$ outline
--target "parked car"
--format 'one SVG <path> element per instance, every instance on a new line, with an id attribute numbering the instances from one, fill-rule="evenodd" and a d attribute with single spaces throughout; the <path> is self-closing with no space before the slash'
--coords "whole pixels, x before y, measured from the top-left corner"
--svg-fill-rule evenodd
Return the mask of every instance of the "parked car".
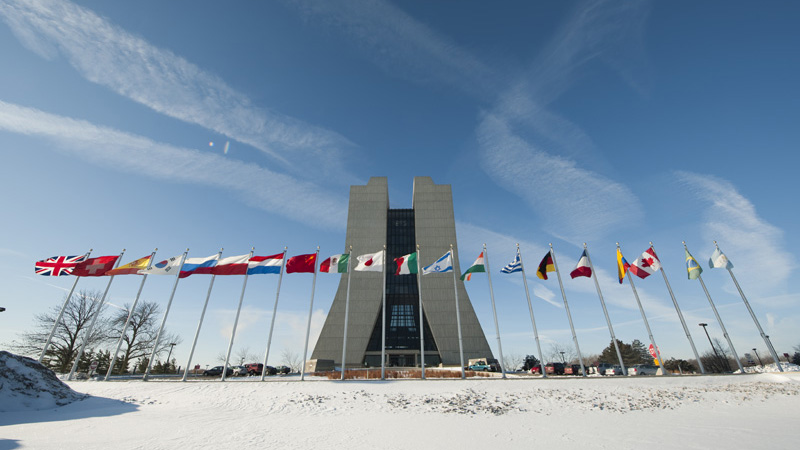
<path id="1" fill-rule="evenodd" d="M 607 370 L 615 368 L 613 364 L 603 363 L 599 363 L 596 368 L 596 372 L 600 375 L 612 375 L 605 372 L 607 371 Z"/>
<path id="2" fill-rule="evenodd" d="M 248 375 L 256 375 L 260 376 L 264 370 L 264 365 L 260 363 L 250 363 L 245 365 Z M 278 371 L 274 367 L 270 366 L 266 366 L 266 371 L 263 373 L 266 375 L 275 375 Z"/>
<path id="3" fill-rule="evenodd" d="M 467 370 L 480 371 L 488 371 L 492 370 L 492 367 L 484 361 L 478 361 L 468 366 L 467 365 Z"/>
<path id="4" fill-rule="evenodd" d="M 580 365 L 576 365 L 572 364 L 574 365 L 566 365 L 564 368 L 564 374 L 569 375 L 580 375 L 582 374 Z"/>
<path id="5" fill-rule="evenodd" d="M 549 363 L 545 365 L 545 369 L 548 375 L 552 374 L 553 375 L 563 375 L 565 370 L 565 367 L 563 363 L 561 363 L 555 362 L 557 363 Z"/>
<path id="6" fill-rule="evenodd" d="M 291 373 L 291 368 L 287 366 L 283 365 L 274 368 L 278 374 L 287 374 Z"/>
<path id="7" fill-rule="evenodd" d="M 628 368 L 628 376 L 641 375 L 656 375 L 658 371 L 658 367 L 652 365 L 642 364 L 638 364 Z"/>
<path id="8" fill-rule="evenodd" d="M 248 369 L 244 366 L 234 366 L 232 367 L 233 373 L 232 371 L 233 376 L 247 376 L 249 373 Z"/>
<path id="9" fill-rule="evenodd" d="M 222 376 L 223 366 L 216 366 L 209 369 L 208 369 L 203 372 L 203 376 Z M 226 371 L 226 376 L 232 376 L 233 374 L 233 369 L 229 367 L 228 367 Z"/>
<path id="10" fill-rule="evenodd" d="M 531 368 L 530 370 L 531 374 L 533 374 L 537 375 L 541 374 L 541 365 L 538 365 L 537 363 L 537 365 Z"/>

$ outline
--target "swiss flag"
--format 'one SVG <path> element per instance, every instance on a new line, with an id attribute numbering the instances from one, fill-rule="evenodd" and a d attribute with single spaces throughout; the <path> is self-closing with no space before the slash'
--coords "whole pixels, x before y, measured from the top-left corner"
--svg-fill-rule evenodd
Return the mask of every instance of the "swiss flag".
<path id="1" fill-rule="evenodd" d="M 72 272 L 72 275 L 84 277 L 99 276 L 103 276 L 107 272 L 113 268 L 119 256 L 100 256 L 102 257 L 90 258 L 77 264 Z"/>

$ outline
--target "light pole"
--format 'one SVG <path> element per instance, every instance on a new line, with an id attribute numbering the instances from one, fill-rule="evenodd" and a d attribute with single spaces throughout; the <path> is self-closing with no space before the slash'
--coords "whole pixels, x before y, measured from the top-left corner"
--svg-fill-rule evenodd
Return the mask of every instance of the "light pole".
<path id="1" fill-rule="evenodd" d="M 757 350 L 758 349 L 754 348 L 752 349 L 756 356 L 759 361 L 760 366 L 763 368 L 764 366 L 762 361 L 760 357 L 757 352 Z"/>
<path id="2" fill-rule="evenodd" d="M 715 346 L 714 345 L 706 328 L 708 324 L 706 323 L 699 323 L 699 325 L 703 328 L 714 353 L 719 361 L 723 366 L 721 366 L 721 369 L 725 365 L 722 359 L 717 351 Z"/>
<path id="3" fill-rule="evenodd" d="M 562 362 L 564 364 L 566 363 L 564 355 L 566 353 L 563 351 L 558 352 L 561 354 Z"/>
<path id="4" fill-rule="evenodd" d="M 170 357 L 173 349 L 176 344 L 177 343 L 171 343 L 169 344 L 170 348 L 168 355 L 168 357 L 166 363 L 167 367 L 169 367 L 170 362 Z"/>

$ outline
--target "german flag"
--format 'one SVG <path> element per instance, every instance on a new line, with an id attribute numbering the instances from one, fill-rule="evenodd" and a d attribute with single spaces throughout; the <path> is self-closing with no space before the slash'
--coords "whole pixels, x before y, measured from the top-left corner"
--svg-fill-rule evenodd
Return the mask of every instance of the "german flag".
<path id="1" fill-rule="evenodd" d="M 554 272 L 555 268 L 553 262 L 552 255 L 550 251 L 549 251 L 544 257 L 540 263 L 537 270 L 537 275 L 540 279 L 547 280 L 548 278 L 546 272 Z"/>

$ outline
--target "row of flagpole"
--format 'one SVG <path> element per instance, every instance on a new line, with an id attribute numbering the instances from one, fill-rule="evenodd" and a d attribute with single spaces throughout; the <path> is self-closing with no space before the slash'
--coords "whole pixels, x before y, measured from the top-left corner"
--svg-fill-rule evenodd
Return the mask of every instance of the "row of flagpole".
<path id="1" fill-rule="evenodd" d="M 109 378 L 116 362 L 121 345 L 148 274 L 165 274 L 176 268 L 176 277 L 143 379 L 147 380 L 159 346 L 161 336 L 180 278 L 196 273 L 212 274 L 207 294 L 183 377 L 187 378 L 215 278 L 218 273 L 214 269 L 221 260 L 222 249 L 213 257 L 192 259 L 188 272 L 183 271 L 189 249 L 179 256 L 157 263 L 154 271 L 152 262 L 157 249 L 149 255 L 119 268 L 119 262 L 125 249 L 117 257 L 88 258 L 91 250 L 81 257 L 57 257 L 37 262 L 37 274 L 41 264 L 57 259 L 71 258 L 76 261 L 73 271 L 79 273 L 61 309 L 42 351 L 39 361 L 43 359 L 67 305 L 81 276 L 111 275 L 98 307 L 102 307 L 115 275 L 136 273 L 144 275 L 117 344 L 112 361 L 105 379 Z M 276 273 L 280 275 L 261 376 L 262 381 L 265 375 L 279 297 L 282 277 L 287 265 L 286 248 L 283 253 L 266 257 L 253 257 L 254 248 L 249 255 L 225 258 L 229 262 L 218 267 L 246 266 L 242 272 L 223 271 L 219 274 L 241 274 L 245 275 L 224 366 L 228 366 L 249 273 Z M 303 259 L 293 272 L 313 272 L 314 276 L 303 356 L 303 363 L 307 355 L 317 271 L 336 273 L 348 273 L 342 356 L 342 380 L 346 364 L 346 353 L 352 245 L 348 254 L 336 255 L 324 261 L 317 270 L 318 247 L 314 254 L 296 256 L 288 260 Z M 649 248 L 631 265 L 625 260 L 617 242 L 617 259 L 619 283 L 630 273 L 645 278 L 660 269 L 667 288 L 701 371 L 705 370 L 663 268 L 651 242 Z M 420 267 L 419 244 L 415 253 L 395 259 L 398 275 L 413 273 L 423 274 L 453 272 L 456 316 L 462 379 L 465 374 L 456 274 L 454 270 L 455 251 L 451 243 L 449 251 L 430 266 Z M 377 253 L 358 256 L 359 264 L 354 271 L 375 271 L 379 268 L 383 275 L 381 377 L 385 379 L 386 295 L 386 245 L 384 249 Z M 537 277 L 547 280 L 547 272 L 556 272 L 583 377 L 586 371 L 553 248 L 551 243 L 550 248 L 538 268 Z M 588 250 L 584 243 L 584 252 L 571 276 L 589 276 L 593 278 L 621 367 L 626 370 Z M 483 251 L 476 262 L 460 277 L 469 281 L 472 272 L 487 272 L 502 375 L 505 379 L 501 339 L 488 262 L 488 252 L 484 243 Z M 716 249 L 709 263 L 712 268 L 724 266 L 728 271 L 770 352 L 777 363 L 777 354 L 759 323 L 732 271 L 733 266 L 714 241 Z M 698 279 L 742 373 L 743 368 L 725 327 L 701 276 L 702 269 L 689 252 L 684 241 L 689 279 Z M 516 259 L 500 271 L 504 273 L 522 272 L 526 296 L 543 376 L 547 375 L 520 250 L 518 243 Z M 663 362 L 632 279 L 629 275 L 629 281 L 649 337 L 655 357 L 662 368 Z M 97 319 L 96 315 L 85 332 L 83 341 L 68 378 L 73 377 Z M 420 325 L 420 356 L 423 380 L 425 376 L 424 332 Z M 423 322 L 421 277 L 417 276 L 421 325 Z M 52 265 L 42 265 L 51 269 L 50 275 L 62 275 L 72 273 L 55 273 Z M 412 254 L 416 267 L 407 266 Z M 301 372 L 301 381 L 305 374 L 305 366 Z M 226 370 L 223 370 L 222 381 L 226 378 Z M 406 260 L 405 270 L 400 266 Z M 279 260 L 280 268 L 274 267 Z"/>

